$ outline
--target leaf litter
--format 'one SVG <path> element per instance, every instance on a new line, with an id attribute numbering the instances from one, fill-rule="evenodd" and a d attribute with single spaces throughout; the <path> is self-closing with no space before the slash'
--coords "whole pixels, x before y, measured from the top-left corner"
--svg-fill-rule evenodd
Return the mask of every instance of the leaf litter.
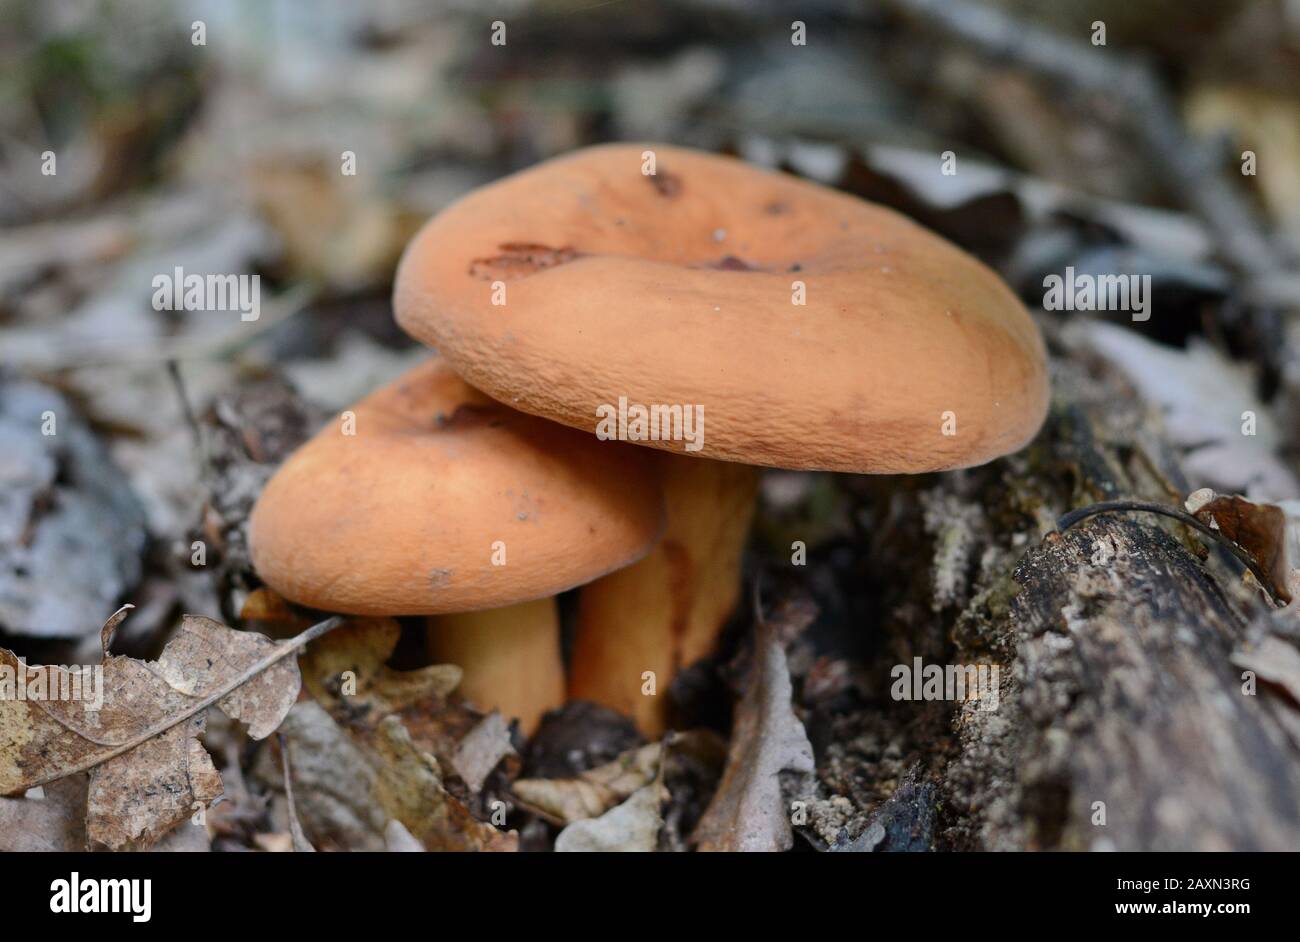
<path id="1" fill-rule="evenodd" d="M 214 705 L 245 724 L 252 738 L 263 738 L 275 730 L 297 697 L 300 681 L 297 665 L 290 657 L 308 641 L 337 625 L 335 618 L 321 623 L 291 642 L 276 643 L 260 635 L 236 631 L 203 616 L 186 616 L 177 634 L 154 663 L 107 653 L 114 632 L 130 607 L 117 611 L 102 627 L 103 663 L 95 668 L 53 668 L 47 673 L 77 691 L 70 675 L 79 674 L 83 691 L 98 687 L 94 697 L 36 699 L 0 698 L 0 794 L 14 794 L 82 772 L 89 772 L 86 824 L 87 842 L 116 849 L 149 847 L 182 821 L 207 808 L 223 794 L 221 778 L 199 739 L 205 728 L 205 708 Z M 46 673 L 0 648 L 0 665 L 7 676 L 34 683 Z"/>

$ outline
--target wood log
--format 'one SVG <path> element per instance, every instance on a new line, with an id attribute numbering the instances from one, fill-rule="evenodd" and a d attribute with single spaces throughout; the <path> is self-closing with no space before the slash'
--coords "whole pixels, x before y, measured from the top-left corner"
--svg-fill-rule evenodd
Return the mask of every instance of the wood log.
<path id="1" fill-rule="evenodd" d="M 1098 516 L 1064 533 L 1049 533 L 1023 554 L 1006 580 L 988 579 L 959 617 L 955 632 L 958 660 L 1001 659 L 1003 686 L 999 709 L 988 713 L 968 703 L 954 713 L 959 754 L 943 768 L 942 798 L 949 807 L 946 844 L 986 849 L 1293 850 L 1300 846 L 1300 754 L 1287 728 L 1294 728 L 1294 705 L 1262 685 L 1253 695 L 1230 656 L 1249 637 L 1251 616 L 1270 622 L 1257 595 L 1234 584 L 1240 570 L 1200 545 L 1188 530 L 1149 516 Z M 1022 476 L 1003 475 L 986 493 L 989 512 L 1024 499 L 1025 491 L 1049 497 L 1054 513 L 1093 499 L 1149 496 L 1181 478 L 1154 420 L 1132 395 L 1071 367 L 1051 419 Z"/>

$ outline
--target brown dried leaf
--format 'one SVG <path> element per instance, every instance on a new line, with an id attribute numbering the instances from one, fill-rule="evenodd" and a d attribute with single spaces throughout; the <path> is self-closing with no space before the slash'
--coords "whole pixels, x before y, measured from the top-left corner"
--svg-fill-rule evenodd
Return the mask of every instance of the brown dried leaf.
<path id="1" fill-rule="evenodd" d="M 88 849 L 86 825 L 89 779 L 80 773 L 41 787 L 42 797 L 0 798 L 0 852 L 83 852 Z M 150 849 L 159 852 L 207 852 L 210 846 L 206 828 L 187 822 L 179 826 L 162 838 Z"/>
<path id="2" fill-rule="evenodd" d="M 652 743 L 624 753 L 611 762 L 586 771 L 574 778 L 560 779 L 520 779 L 513 784 L 513 793 L 540 813 L 560 823 L 567 824 L 600 816 L 645 786 L 658 775 L 661 753 L 661 744 Z"/>
<path id="3" fill-rule="evenodd" d="M 319 848 L 350 850 L 384 850 L 389 844 L 394 820 L 426 851 L 516 850 L 517 834 L 504 833 L 472 817 L 466 808 L 445 790 L 438 761 L 415 745 L 398 717 L 389 716 L 371 728 L 343 728 L 317 703 L 306 701 L 294 706 L 282 729 L 291 765 L 296 804 L 305 830 Z"/>
<path id="4" fill-rule="evenodd" d="M 389 715 L 422 700 L 431 699 L 441 701 L 459 685 L 463 672 L 456 665 L 435 665 L 412 671 L 397 671 L 385 666 L 400 638 L 400 626 L 392 618 L 351 618 L 340 628 L 306 650 L 300 660 L 304 682 L 310 694 L 338 720 L 348 725 L 373 725 Z"/>
<path id="5" fill-rule="evenodd" d="M 1287 554 L 1287 516 L 1282 508 L 1274 504 L 1256 503 L 1235 495 L 1218 496 L 1199 506 L 1194 515 L 1203 522 L 1214 527 L 1248 553 L 1270 580 L 1271 585 L 1265 586 L 1275 597 L 1288 602 L 1292 600 L 1292 566 Z"/>
<path id="6" fill-rule="evenodd" d="M 468 850 L 512 851 L 517 849 L 518 835 L 503 832 L 475 818 L 466 806 L 444 788 L 442 766 L 423 744 L 423 734 L 450 710 L 444 698 L 459 684 L 463 671 L 452 665 L 436 665 L 412 671 L 397 671 L 385 666 L 399 639 L 400 627 L 392 618 L 356 618 L 304 653 L 303 668 L 307 689 L 327 712 L 300 705 L 290 717 L 301 714 L 312 722 L 286 724 L 298 797 L 307 830 L 317 833 L 345 823 L 347 849 L 383 849 L 384 830 L 390 819 L 398 820 L 427 851 Z M 340 790 L 346 785 L 351 798 L 345 822 L 333 821 Z M 295 749 L 295 742 L 309 737 L 319 741 L 316 749 Z M 421 726 L 422 742 L 415 741 L 408 721 Z M 313 765 L 324 754 L 325 768 L 317 775 Z"/>
<path id="7" fill-rule="evenodd" d="M 261 634 L 232 630 L 210 619 L 188 614 L 175 636 L 170 640 L 156 664 L 158 673 L 175 690 L 193 698 L 205 698 L 278 646 Z M 300 678 L 297 662 L 287 658 L 272 664 L 255 677 L 218 701 L 218 705 L 230 718 L 246 723 L 250 737 L 260 740 L 274 732 L 296 699 L 300 688 Z"/>
<path id="8" fill-rule="evenodd" d="M 78 698 L 20 699 L 0 696 L 0 794 L 12 794 L 83 771 L 90 771 L 87 823 L 88 841 L 114 849 L 149 846 L 200 807 L 206 807 L 222 793 L 221 779 L 198 738 L 205 728 L 205 707 L 214 701 L 233 717 L 242 719 L 255 737 L 265 736 L 277 726 L 298 694 L 299 678 L 296 665 L 288 657 L 300 644 L 277 644 L 261 636 L 236 631 L 200 616 L 186 616 L 180 631 L 155 662 L 105 655 L 100 685 L 89 668 L 81 673 L 87 684 Z M 0 648 L 0 667 L 32 684 L 43 673 Z M 119 610 L 104 627 L 100 636 L 107 642 L 125 613 Z M 51 676 L 70 678 L 73 672 L 55 668 Z"/>
<path id="9" fill-rule="evenodd" d="M 510 738 L 509 727 L 500 713 L 494 710 L 471 729 L 459 743 L 450 763 L 473 793 L 481 789 L 484 781 L 504 757 L 516 753 Z"/>
<path id="10" fill-rule="evenodd" d="M 517 833 L 504 832 L 476 819 L 463 804 L 446 792 L 437 760 L 414 745 L 406 728 L 397 717 L 389 716 L 380 723 L 369 743 L 377 760 L 376 766 L 379 776 L 376 794 L 381 807 L 405 826 L 414 838 L 430 851 L 516 851 L 518 844 Z"/>
<path id="11" fill-rule="evenodd" d="M 792 709 L 792 688 L 784 649 L 778 638 L 791 629 L 760 620 L 755 647 L 755 662 L 748 688 L 737 709 L 726 768 L 717 791 L 696 828 L 694 839 L 700 851 L 777 851 L 791 848 L 793 840 L 790 818 L 785 804 L 781 774 L 787 771 L 808 775 L 815 770 L 813 751 L 804 728 Z"/>

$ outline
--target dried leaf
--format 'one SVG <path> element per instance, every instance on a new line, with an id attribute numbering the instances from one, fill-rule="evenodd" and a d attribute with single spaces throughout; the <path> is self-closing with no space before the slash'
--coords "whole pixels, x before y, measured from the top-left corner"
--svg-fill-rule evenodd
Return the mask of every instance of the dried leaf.
<path id="1" fill-rule="evenodd" d="M 1250 555 L 1269 579 L 1271 584 L 1265 587 L 1276 597 L 1289 602 L 1293 597 L 1295 574 L 1287 552 L 1287 516 L 1284 509 L 1274 504 L 1256 503 L 1235 495 L 1215 496 L 1201 504 L 1193 513 L 1201 521 L 1212 526 Z"/>
<path id="2" fill-rule="evenodd" d="M 516 753 L 510 738 L 509 727 L 499 711 L 493 711 L 476 725 L 460 742 L 451 762 L 456 772 L 474 793 L 479 791 L 485 779 L 505 756 Z"/>
<path id="3" fill-rule="evenodd" d="M 516 834 L 504 833 L 474 817 L 466 806 L 445 789 L 439 760 L 414 740 L 405 720 L 423 719 L 426 727 L 449 710 L 444 699 L 460 683 L 461 669 L 450 665 L 436 665 L 413 671 L 396 671 L 384 665 L 397 644 L 401 629 L 393 619 L 357 618 L 309 649 L 303 659 L 304 681 L 319 704 L 298 704 L 285 726 L 294 773 L 296 794 L 306 831 L 348 849 L 383 850 L 389 820 L 398 820 L 427 851 L 517 850 Z"/>
<path id="4" fill-rule="evenodd" d="M 316 852 L 314 848 L 305 836 L 297 812 L 292 781 L 292 772 L 284 737 L 280 736 L 279 741 L 282 764 L 282 771 L 292 849 L 296 852 Z"/>
<path id="5" fill-rule="evenodd" d="M 749 687 L 738 706 L 727 764 L 717 792 L 698 824 L 694 835 L 699 851 L 777 851 L 790 849 L 794 840 L 783 791 L 781 773 L 788 771 L 807 775 L 815 771 L 813 751 L 805 731 L 792 709 L 792 688 L 784 648 L 777 639 L 782 630 L 767 620 L 759 624 L 754 667 Z"/>
<path id="6" fill-rule="evenodd" d="M 399 718 L 391 715 L 370 728 L 347 729 L 335 722 L 320 705 L 310 701 L 296 704 L 282 727 L 293 775 L 296 806 L 306 832 L 320 848 L 378 851 L 386 849 L 394 819 L 427 851 L 514 851 L 518 839 L 474 818 L 465 807 L 445 790 L 437 760 L 415 746 Z"/>
<path id="7" fill-rule="evenodd" d="M 651 852 L 656 850 L 659 832 L 663 823 L 660 813 L 660 805 L 667 791 L 656 781 L 639 789 L 620 804 L 596 818 L 578 821 L 569 825 L 556 837 L 555 852 Z"/>
<path id="8" fill-rule="evenodd" d="M 278 644 L 258 635 L 235 631 L 200 616 L 185 616 L 181 629 L 156 663 L 106 655 L 101 669 L 51 669 L 50 676 L 69 683 L 69 695 L 34 699 L 0 698 L 0 794 L 11 794 L 82 771 L 90 771 L 87 826 L 89 841 L 114 849 L 147 846 L 223 793 L 220 777 L 198 739 L 205 726 L 205 708 L 214 703 L 249 725 L 251 735 L 263 736 L 274 730 L 296 697 L 299 683 L 296 664 L 288 657 L 310 638 L 332 627 L 332 622 L 322 623 L 298 641 Z M 28 687 L 47 672 L 26 665 L 7 650 L 0 649 L 0 667 Z M 124 612 L 118 612 L 100 634 L 108 640 Z M 81 673 L 81 690 L 71 683 L 74 673 Z"/>
<path id="9" fill-rule="evenodd" d="M 394 819 L 389 821 L 384 830 L 384 839 L 387 851 L 392 852 L 424 852 L 424 848 L 410 833 L 400 821 Z"/>
<path id="10" fill-rule="evenodd" d="M 1233 663 L 1242 668 L 1253 671 L 1265 681 L 1282 687 L 1296 703 L 1300 704 L 1300 651 L 1292 644 L 1275 636 L 1267 635 L 1248 650 L 1236 650 L 1231 657 Z"/>
<path id="11" fill-rule="evenodd" d="M 301 701 L 292 708 L 280 730 L 292 772 L 296 810 L 306 834 L 317 848 L 325 850 L 383 851 L 383 831 L 388 817 L 371 797 L 377 775 L 363 749 L 314 701 Z M 282 768 L 263 752 L 266 764 L 258 767 L 257 776 L 268 784 L 281 787 Z"/>
<path id="12" fill-rule="evenodd" d="M 157 663 L 157 673 L 177 692 L 196 698 L 206 697 L 252 664 L 276 649 L 277 644 L 260 634 L 232 630 L 210 619 L 191 615 L 184 618 L 180 629 L 167 645 Z M 286 658 L 273 664 L 220 700 L 217 705 L 231 718 L 246 723 L 250 737 L 260 740 L 274 732 L 296 699 L 300 686 L 298 665 L 294 660 Z"/>
<path id="13" fill-rule="evenodd" d="M 1169 437 L 1186 451 L 1182 463 L 1189 478 L 1206 482 L 1220 490 L 1253 494 L 1295 494 L 1300 483 L 1278 455 L 1285 437 L 1266 406 L 1253 394 L 1254 378 L 1249 367 L 1233 361 L 1206 344 L 1192 340 L 1184 351 L 1150 341 L 1133 330 L 1100 321 L 1075 321 L 1067 332 L 1123 373 L 1144 398 L 1161 407 Z M 1255 431 L 1249 436 L 1241 434 L 1244 414 L 1254 415 Z"/>
<path id="14" fill-rule="evenodd" d="M 662 746 L 658 743 L 652 743 L 624 753 L 615 760 L 567 779 L 520 779 L 512 786 L 515 795 L 542 814 L 560 823 L 568 824 L 602 815 L 658 776 Z"/>
<path id="15" fill-rule="evenodd" d="M 80 773 L 43 786 L 39 798 L 34 794 L 14 799 L 0 798 L 0 852 L 84 852 L 88 849 L 86 825 L 89 779 Z M 187 820 L 163 837 L 150 850 L 158 852 L 206 852 L 210 850 L 207 829 Z"/>
<path id="16" fill-rule="evenodd" d="M 385 666 L 400 638 L 400 627 L 395 620 L 387 618 L 352 618 L 322 641 L 308 648 L 301 660 L 304 683 L 313 697 L 328 709 L 336 719 L 349 725 L 374 723 L 419 701 L 427 699 L 442 700 L 459 685 L 463 672 L 456 665 L 435 665 L 412 671 L 397 671 Z"/>
<path id="17" fill-rule="evenodd" d="M 466 807 L 445 791 L 437 760 L 414 745 L 407 730 L 398 718 L 390 716 L 380 723 L 370 744 L 376 757 L 379 776 L 376 795 L 380 806 L 401 822 L 426 849 L 432 851 L 464 851 L 468 850 L 515 851 L 519 840 L 514 832 L 504 833 L 473 817 Z"/>
<path id="18" fill-rule="evenodd" d="M 0 626 L 13 633 L 42 637 L 83 637 L 110 606 L 139 580 L 146 539 L 144 511 L 123 474 L 104 454 L 103 449 L 63 396 L 34 382 L 8 381 L 0 392 Z M 40 434 L 47 415 L 56 434 Z"/>

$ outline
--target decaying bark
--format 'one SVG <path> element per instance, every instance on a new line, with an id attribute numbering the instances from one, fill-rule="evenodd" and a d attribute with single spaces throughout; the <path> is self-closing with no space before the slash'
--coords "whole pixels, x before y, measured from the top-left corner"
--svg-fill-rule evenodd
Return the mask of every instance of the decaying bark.
<path id="1" fill-rule="evenodd" d="M 1169 535 L 1141 522 L 1108 518 L 1049 540 L 1029 553 L 1013 575 L 1020 588 L 1003 620 L 1014 650 L 1014 679 L 997 715 L 971 711 L 965 714 L 962 763 L 979 797 L 980 840 L 995 847 L 1158 849 L 1293 849 L 1300 844 L 1300 769 L 1287 737 L 1255 698 L 1244 695 L 1240 672 L 1228 661 L 1234 645 L 1244 635 L 1244 624 L 1198 561 Z M 976 757 L 989 756 L 983 769 Z"/>
<path id="2" fill-rule="evenodd" d="M 1231 653 L 1247 639 L 1252 595 L 1239 589 L 1237 570 L 1178 524 L 1147 516 L 1100 516 L 1064 533 L 1030 534 L 1028 551 L 1019 554 L 983 548 L 985 565 L 955 626 L 957 661 L 991 660 L 1002 667 L 1002 698 L 996 712 L 965 705 L 956 713 L 957 755 L 947 762 L 932 763 L 947 810 L 943 846 L 990 849 L 1293 850 L 1300 846 L 1300 754 L 1287 730 L 1293 705 L 1261 685 L 1257 695 L 1249 695 Z M 1172 491 L 1187 490 L 1159 436 L 1158 424 L 1111 379 L 1068 364 L 1058 377 L 1056 409 L 1036 447 L 1010 462 L 1014 473 L 986 474 L 981 508 L 988 519 L 1031 507 L 1040 522 L 1074 505 L 1105 498 L 1140 497 L 1174 503 Z"/>

